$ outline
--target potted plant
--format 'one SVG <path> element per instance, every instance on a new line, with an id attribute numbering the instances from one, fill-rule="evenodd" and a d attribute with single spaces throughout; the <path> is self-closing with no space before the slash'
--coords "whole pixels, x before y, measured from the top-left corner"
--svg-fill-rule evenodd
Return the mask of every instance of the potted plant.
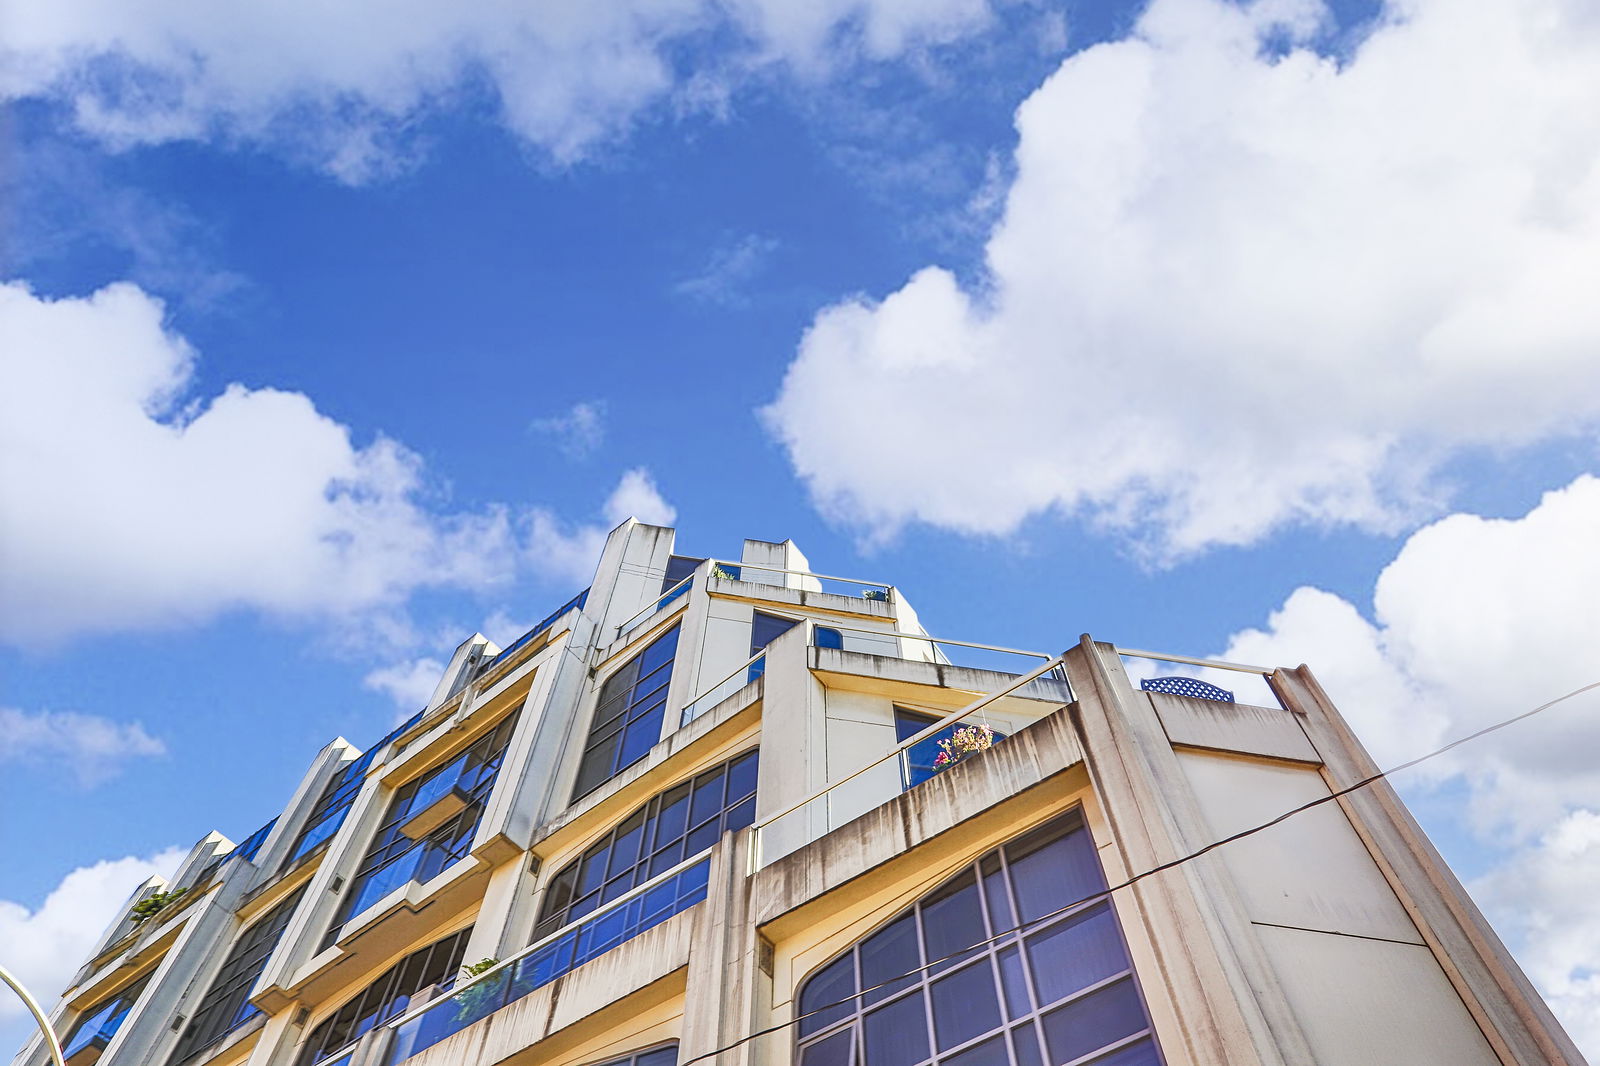
<path id="1" fill-rule="evenodd" d="M 889 598 L 887 589 L 870 589 L 863 589 L 863 597 L 868 600 L 886 602 Z"/>
<path id="2" fill-rule="evenodd" d="M 934 760 L 934 769 L 941 770 L 993 746 L 996 738 L 993 729 L 986 724 L 959 726 L 948 737 L 938 742 L 941 751 Z"/>
<path id="3" fill-rule="evenodd" d="M 134 905 L 127 917 L 137 927 L 154 917 L 167 906 L 185 894 L 187 890 L 182 888 L 169 892 L 156 892 Z"/>
<path id="4" fill-rule="evenodd" d="M 492 978 L 474 983 L 465 988 L 454 997 L 458 1005 L 456 1020 L 470 1023 L 498 1009 L 508 971 L 503 971 Z M 485 957 L 477 962 L 460 966 L 460 973 L 462 981 L 468 981 L 498 965 L 500 960 L 492 957 Z"/>

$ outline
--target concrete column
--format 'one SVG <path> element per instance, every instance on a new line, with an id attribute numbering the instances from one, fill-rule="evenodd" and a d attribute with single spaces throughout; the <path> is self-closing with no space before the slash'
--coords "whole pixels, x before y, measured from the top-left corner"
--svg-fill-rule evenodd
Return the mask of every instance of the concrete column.
<path id="1" fill-rule="evenodd" d="M 724 835 L 712 857 L 707 901 L 697 921 L 687 966 L 685 1011 L 679 1050 L 680 1063 L 717 1050 L 753 1032 L 766 1011 L 757 1011 L 758 999 L 764 1008 L 771 1000 L 771 978 L 760 970 L 758 937 L 749 916 L 749 884 L 747 862 L 750 828 Z M 749 1066 L 753 1045 L 747 1042 L 718 1056 L 715 1066 Z"/>
<path id="2" fill-rule="evenodd" d="M 1584 1059 L 1387 781 L 1382 779 L 1337 801 L 1499 1059 L 1507 1064 L 1582 1066 Z M 1377 774 L 1378 769 L 1308 668 L 1277 669 L 1268 679 L 1285 708 L 1303 715 L 1302 726 L 1323 761 L 1322 774 L 1330 789 L 1336 791 Z"/>
<path id="3" fill-rule="evenodd" d="M 1143 924 L 1146 937 L 1129 939 L 1168 1061 L 1237 1066 L 1314 1065 L 1312 1053 L 1266 959 L 1251 936 L 1235 885 L 1219 858 L 1207 856 L 1145 880 L 1116 895 L 1124 925 Z M 1096 794 L 1112 833 L 1112 845 L 1101 851 L 1111 883 L 1182 856 L 1211 841 L 1205 820 L 1149 699 L 1132 688 L 1113 645 L 1094 643 L 1087 634 L 1065 657 L 1074 696 L 1073 720 Z"/>

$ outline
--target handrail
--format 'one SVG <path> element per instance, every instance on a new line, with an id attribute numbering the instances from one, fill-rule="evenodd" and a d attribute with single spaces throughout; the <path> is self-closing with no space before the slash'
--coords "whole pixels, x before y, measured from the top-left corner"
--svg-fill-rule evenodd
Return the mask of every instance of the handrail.
<path id="1" fill-rule="evenodd" d="M 685 717 L 691 708 L 701 700 L 708 696 L 727 683 L 735 679 L 742 673 L 747 671 L 755 662 L 763 659 L 768 649 L 764 645 L 747 660 L 725 677 L 697 695 L 691 700 L 684 704 L 679 716 L 679 728 L 686 726 L 698 716 L 690 717 Z"/>
<path id="2" fill-rule="evenodd" d="M 1201 667 L 1262 675 L 1268 675 L 1275 672 L 1274 668 L 1245 665 L 1218 660 L 1196 658 L 1115 646 L 1114 650 L 1120 656 L 1170 662 Z"/>
<path id="3" fill-rule="evenodd" d="M 960 720 L 1043 676 L 1064 663 L 1064 654 L 1052 657 L 1029 673 L 1020 675 L 1004 687 L 986 695 L 930 724 L 921 731 L 900 742 L 884 754 L 845 776 L 815 791 L 792 805 L 753 824 L 754 833 L 759 833 L 767 826 L 825 796 L 836 788 L 897 755 L 902 751 L 926 740 L 943 728 Z"/>
<path id="4" fill-rule="evenodd" d="M 615 627 L 618 637 L 637 621 L 659 609 L 663 602 L 672 597 L 694 579 L 699 570 L 698 565 L 695 571 L 680 580 L 635 614 Z"/>
<path id="5" fill-rule="evenodd" d="M 604 906 L 564 925 L 546 936 L 535 941 L 493 966 L 475 975 L 466 982 L 453 986 L 448 993 L 407 1011 L 385 1024 L 389 1028 L 395 1029 L 486 979 L 550 944 L 578 927 L 614 910 L 708 857 L 714 849 L 714 845 L 635 887 Z"/>
<path id="6" fill-rule="evenodd" d="M 704 561 L 723 567 L 732 566 L 740 569 L 772 573 L 792 574 L 872 587 L 888 590 L 895 588 L 892 584 L 818 573 L 810 570 L 796 570 L 756 563 L 714 559 L 708 559 Z"/>
<path id="7" fill-rule="evenodd" d="M 886 638 L 890 637 L 907 640 L 917 640 L 981 650 L 1015 654 L 1044 659 L 1051 658 L 1047 653 L 937 637 L 927 634 L 912 633 L 896 630 L 883 630 L 833 624 L 810 619 L 814 625 L 843 632 L 857 632 Z"/>

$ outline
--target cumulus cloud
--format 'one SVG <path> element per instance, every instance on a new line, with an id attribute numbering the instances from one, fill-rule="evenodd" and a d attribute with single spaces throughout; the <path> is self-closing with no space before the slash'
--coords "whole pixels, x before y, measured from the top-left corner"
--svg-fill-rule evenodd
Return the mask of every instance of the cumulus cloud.
<path id="1" fill-rule="evenodd" d="M 388 695 L 396 704 L 401 721 L 426 705 L 444 672 L 446 664 L 430 657 L 423 657 L 372 670 L 362 678 L 362 687 Z"/>
<path id="2" fill-rule="evenodd" d="M 1371 620 L 1343 598 L 1310 587 L 1296 590 L 1263 627 L 1234 634 L 1222 657 L 1266 666 L 1308 662 L 1380 765 L 1391 765 L 1600 679 L 1595 650 L 1600 644 L 1600 552 L 1600 479 L 1588 475 L 1546 495 L 1527 515 L 1510 520 L 1455 513 L 1414 533 L 1376 580 Z M 1418 768 L 1424 783 L 1455 777 L 1466 784 L 1471 829 L 1496 846 L 1511 849 L 1502 864 L 1476 886 L 1534 978 L 1581 1044 L 1600 1052 L 1600 980 L 1592 966 L 1600 954 L 1600 911 L 1593 890 L 1600 868 L 1600 692 L 1591 692 Z"/>
<path id="3" fill-rule="evenodd" d="M 647 471 L 636 467 L 624 474 L 603 505 L 603 523 L 573 525 L 547 509 L 534 509 L 529 516 L 528 551 L 538 569 L 546 573 L 562 576 L 573 582 L 586 582 L 592 577 L 609 531 L 630 517 L 651 525 L 670 525 L 676 518 L 676 509 L 663 498 Z"/>
<path id="4" fill-rule="evenodd" d="M 5 964 L 47 1009 L 65 987 L 80 964 L 138 885 L 150 877 L 171 878 L 186 854 L 184 849 L 170 848 L 148 856 L 106 860 L 70 871 L 36 909 L 15 901 L 0 899 L 0 944 L 5 945 Z M 19 999 L 9 994 L 0 997 L 0 1046 L 19 1049 L 36 1030 Z"/>
<path id="5" fill-rule="evenodd" d="M 114 146 L 197 137 L 265 144 L 356 181 L 393 166 L 416 147 L 408 138 L 422 116 L 485 88 L 505 126 L 558 161 L 569 161 L 624 130 L 644 110 L 675 98 L 726 97 L 729 84 L 774 71 L 813 78 L 853 56 L 876 61 L 957 39 L 990 25 L 988 0 L 823 0 L 798 5 L 784 0 L 625 0 L 602 4 L 570 0 L 534 4 L 471 0 L 445 4 L 386 0 L 328 4 L 304 0 L 230 8 L 224 16 L 206 5 L 159 0 L 129 2 L 18 0 L 7 7 L 5 44 L 0 47 L 0 96 L 44 97 L 65 104 L 80 129 Z M 715 61 L 690 56 L 711 38 L 727 45 Z"/>
<path id="6" fill-rule="evenodd" d="M 1313 0 L 1154 0 L 1127 38 L 1074 54 L 1018 109 L 1015 175 L 976 282 L 930 265 L 884 299 L 851 298 L 816 315 L 765 417 L 825 515 L 880 539 L 915 521 L 973 534 L 1009 534 L 1031 515 L 1072 513 L 1128 539 L 1151 558 L 1172 559 L 1219 544 L 1246 544 L 1289 522 L 1393 530 L 1438 513 L 1448 499 L 1435 471 L 1463 450 L 1513 448 L 1592 428 L 1600 419 L 1600 392 L 1593 388 L 1600 327 L 1600 132 L 1591 104 L 1600 94 L 1600 22 L 1580 0 L 1416 0 L 1391 4 L 1366 36 L 1337 59 L 1312 50 L 1327 13 Z"/>
<path id="7" fill-rule="evenodd" d="M 140 722 L 120 723 L 98 715 L 49 711 L 31 712 L 0 706 L 0 765 L 8 762 L 35 764 L 69 768 L 82 786 L 89 787 L 115 776 L 126 762 L 133 759 L 166 755 L 167 748 L 161 740 L 149 734 Z"/>
<path id="8" fill-rule="evenodd" d="M 451 514 L 432 511 L 420 459 L 383 436 L 363 447 L 352 442 L 349 428 L 322 414 L 304 394 L 231 385 L 213 397 L 194 391 L 195 351 L 163 326 L 161 303 L 134 286 L 118 283 L 85 298 L 44 299 L 20 284 L 0 285 L 0 497 L 13 503 L 0 511 L 0 639 L 20 644 L 46 644 L 74 634 L 201 621 L 238 606 L 289 615 L 338 614 L 395 604 L 421 586 L 482 587 L 498 580 L 494 559 L 513 556 L 510 521 L 502 508 Z"/>
<path id="9" fill-rule="evenodd" d="M 552 436 L 560 449 L 569 459 L 584 460 L 600 446 L 605 434 L 605 404 L 600 401 L 582 401 L 574 404 L 565 414 L 537 419 L 530 424 L 531 430 Z"/>

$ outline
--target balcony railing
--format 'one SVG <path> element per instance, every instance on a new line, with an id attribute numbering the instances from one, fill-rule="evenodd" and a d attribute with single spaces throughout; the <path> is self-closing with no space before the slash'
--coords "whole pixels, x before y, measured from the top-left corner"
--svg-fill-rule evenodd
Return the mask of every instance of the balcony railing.
<path id="1" fill-rule="evenodd" d="M 387 1023 L 396 1032 L 386 1061 L 392 1066 L 461 1031 L 485 1017 L 706 899 L 712 848 L 705 850 L 618 897 L 606 906 L 551 933 L 461 985 L 448 996 L 434 1000 Z"/>
<path id="2" fill-rule="evenodd" d="M 750 583 L 794 588 L 800 591 L 819 592 L 866 600 L 887 601 L 892 598 L 894 586 L 883 583 L 750 563 L 709 559 L 713 576 Z M 790 577 L 799 579 L 795 584 L 789 584 Z"/>
<path id="3" fill-rule="evenodd" d="M 581 609 L 585 604 L 589 589 L 585 589 L 531 628 L 528 632 L 521 636 L 482 667 L 479 676 L 485 676 L 500 663 L 507 662 L 514 653 L 547 629 L 556 621 L 572 609 Z"/>

